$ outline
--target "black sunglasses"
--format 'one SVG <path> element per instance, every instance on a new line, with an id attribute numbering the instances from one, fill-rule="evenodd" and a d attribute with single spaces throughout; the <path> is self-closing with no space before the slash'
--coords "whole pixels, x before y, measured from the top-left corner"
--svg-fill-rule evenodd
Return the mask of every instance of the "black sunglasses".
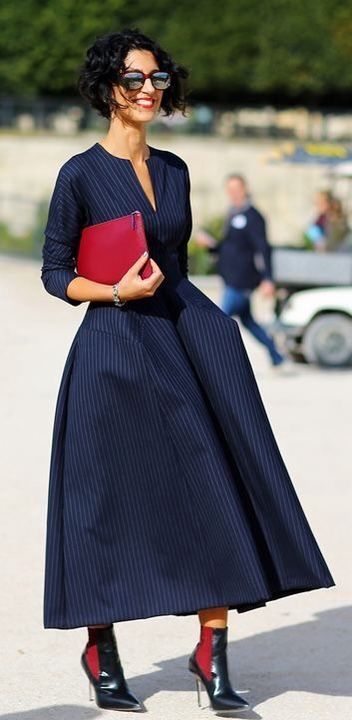
<path id="1" fill-rule="evenodd" d="M 152 84 L 155 89 L 163 90 L 170 86 L 171 82 L 171 76 L 169 72 L 163 71 L 153 71 L 149 74 L 145 74 L 141 71 L 126 71 L 128 72 L 121 73 L 119 77 L 119 82 L 126 90 L 137 90 L 143 87 L 144 83 L 147 78 L 150 78 Z"/>

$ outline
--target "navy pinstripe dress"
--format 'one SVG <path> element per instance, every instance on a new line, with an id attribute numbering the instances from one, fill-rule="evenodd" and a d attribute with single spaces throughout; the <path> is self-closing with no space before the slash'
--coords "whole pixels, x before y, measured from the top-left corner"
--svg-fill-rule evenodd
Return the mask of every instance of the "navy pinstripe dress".
<path id="1" fill-rule="evenodd" d="M 81 228 L 139 210 L 143 213 L 150 252 L 166 277 L 152 297 L 131 301 L 119 308 L 108 302 L 90 302 L 70 348 L 60 384 L 53 427 L 47 514 L 44 605 L 44 628 L 70 628 L 161 615 L 189 615 L 205 607 L 224 606 L 243 612 L 289 594 L 335 585 L 307 521 L 274 438 L 236 321 L 203 294 L 187 277 L 187 246 L 192 226 L 189 171 L 183 159 L 171 152 L 151 147 L 147 163 L 157 200 L 155 212 L 129 160 L 113 156 L 98 142 L 61 165 L 51 200 L 43 248 L 42 282 L 49 293 L 75 306 L 80 303 L 67 297 L 66 287 L 76 275 L 75 258 Z"/>

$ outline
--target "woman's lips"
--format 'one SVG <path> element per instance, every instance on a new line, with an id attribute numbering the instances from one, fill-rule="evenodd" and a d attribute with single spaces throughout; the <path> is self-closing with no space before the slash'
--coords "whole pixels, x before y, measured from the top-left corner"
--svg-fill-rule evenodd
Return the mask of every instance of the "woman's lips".
<path id="1" fill-rule="evenodd" d="M 145 100 L 139 99 L 141 100 L 137 100 L 133 101 L 139 106 L 148 109 L 153 107 L 155 103 L 155 100 Z"/>

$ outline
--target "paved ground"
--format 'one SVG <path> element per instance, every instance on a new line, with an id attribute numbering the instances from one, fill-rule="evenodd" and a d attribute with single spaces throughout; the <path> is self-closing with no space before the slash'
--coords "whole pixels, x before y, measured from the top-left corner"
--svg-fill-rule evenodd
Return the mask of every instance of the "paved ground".
<path id="1" fill-rule="evenodd" d="M 243 334 L 278 442 L 305 510 L 338 586 L 276 601 L 263 608 L 239 616 L 234 610 L 229 613 L 229 658 L 233 684 L 251 700 L 255 709 L 241 718 L 271 720 L 348 720 L 352 717 L 351 638 L 352 617 L 350 544 L 351 538 L 350 415 L 352 373 L 301 367 L 293 377 L 272 376 L 264 351 Z M 87 306 L 74 308 L 46 294 L 40 282 L 39 263 L 1 258 L 0 262 L 1 282 L 0 287 L 2 342 L 0 383 L 2 427 L 1 475 L 2 491 L 0 532 L 2 561 L 1 566 L 0 720 L 90 720 L 111 714 L 88 702 L 88 684 L 79 664 L 79 657 L 86 639 L 86 630 L 44 630 L 42 626 L 42 604 L 45 520 L 50 442 L 56 395 L 68 348 Z M 193 719 L 212 717 L 204 690 L 202 710 L 198 708 L 193 678 L 186 668 L 187 657 L 198 639 L 198 618 L 163 617 L 119 623 L 115 627 L 127 680 L 146 705 L 151 720 Z M 216 286 L 211 288 L 214 298 L 220 288 Z"/>

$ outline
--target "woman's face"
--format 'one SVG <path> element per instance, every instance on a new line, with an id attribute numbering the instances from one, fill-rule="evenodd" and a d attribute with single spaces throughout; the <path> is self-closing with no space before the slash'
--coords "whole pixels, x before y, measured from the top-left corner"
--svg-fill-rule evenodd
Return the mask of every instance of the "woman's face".
<path id="1" fill-rule="evenodd" d="M 330 208 L 330 201 L 329 197 L 326 193 L 322 192 L 317 192 L 315 196 L 315 204 L 318 212 L 321 213 L 327 213 Z"/>
<path id="2" fill-rule="evenodd" d="M 115 85 L 113 89 L 115 99 L 126 108 L 116 110 L 116 116 L 130 123 L 137 123 L 148 122 L 153 120 L 159 110 L 164 90 L 155 89 L 152 84 L 150 78 L 146 78 L 143 87 L 137 90 L 128 90 L 121 85 Z M 146 74 L 160 69 L 153 54 L 147 50 L 139 50 L 133 49 L 126 55 L 125 62 L 126 70 L 134 71 L 139 70 Z"/>

